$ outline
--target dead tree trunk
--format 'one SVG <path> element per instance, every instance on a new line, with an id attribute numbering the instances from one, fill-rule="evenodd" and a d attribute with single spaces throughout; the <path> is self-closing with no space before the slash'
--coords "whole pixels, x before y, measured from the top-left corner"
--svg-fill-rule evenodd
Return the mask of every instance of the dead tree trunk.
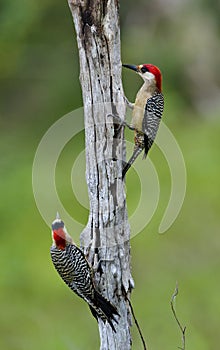
<path id="1" fill-rule="evenodd" d="M 80 68 L 80 78 L 82 89 L 84 109 L 86 148 L 86 175 L 90 204 L 90 211 L 88 223 L 81 236 L 81 245 L 94 269 L 95 282 L 100 292 L 108 298 L 117 307 L 120 317 L 116 326 L 116 334 L 111 330 L 110 326 L 99 320 L 99 326 L 101 345 L 100 350 L 112 350 L 117 349 L 126 350 L 131 348 L 130 324 L 130 311 L 124 295 L 129 295 L 133 284 L 130 271 L 130 230 L 126 208 L 124 185 L 121 178 L 122 172 L 122 160 L 125 160 L 125 153 L 123 143 L 123 128 L 117 133 L 118 125 L 114 124 L 109 114 L 117 114 L 123 117 L 125 113 L 125 107 L 121 76 L 120 41 L 119 16 L 119 0 L 68 0 L 75 27 L 79 52 Z"/>

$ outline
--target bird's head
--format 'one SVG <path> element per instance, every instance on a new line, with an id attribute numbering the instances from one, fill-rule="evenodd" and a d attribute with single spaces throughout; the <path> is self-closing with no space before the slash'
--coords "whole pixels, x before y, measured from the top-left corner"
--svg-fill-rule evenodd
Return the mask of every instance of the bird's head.
<path id="1" fill-rule="evenodd" d="M 139 74 L 145 82 L 149 82 L 149 84 L 154 83 L 160 92 L 161 92 L 162 88 L 162 75 L 160 70 L 157 66 L 150 64 L 145 64 L 134 66 L 136 65 L 123 64 L 123 67 L 129 68 L 129 69 L 133 70 Z"/>
<path id="2" fill-rule="evenodd" d="M 63 250 L 65 249 L 67 244 L 73 244 L 73 241 L 71 237 L 68 233 L 65 227 L 64 222 L 60 219 L 58 213 L 57 216 L 55 220 L 53 221 L 52 226 L 52 235 L 53 245 L 57 247 L 59 249 Z"/>

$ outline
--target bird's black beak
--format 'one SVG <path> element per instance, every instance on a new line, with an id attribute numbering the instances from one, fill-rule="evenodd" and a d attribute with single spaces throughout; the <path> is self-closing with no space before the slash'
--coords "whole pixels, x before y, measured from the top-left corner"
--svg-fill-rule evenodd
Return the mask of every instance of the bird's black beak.
<path id="1" fill-rule="evenodd" d="M 128 68 L 137 72 L 138 72 L 138 66 L 133 65 L 123 64 L 122 66 L 126 68 Z"/>

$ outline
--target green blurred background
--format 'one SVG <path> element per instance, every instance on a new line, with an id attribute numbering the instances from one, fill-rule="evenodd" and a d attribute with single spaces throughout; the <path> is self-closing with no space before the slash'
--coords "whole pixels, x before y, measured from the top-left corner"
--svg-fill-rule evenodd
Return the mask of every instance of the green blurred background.
<path id="1" fill-rule="evenodd" d="M 219 67 L 220 57 L 220 3 L 216 0 L 179 1 L 175 0 L 137 1 L 121 1 L 122 62 L 138 64 L 150 62 L 159 66 L 163 73 L 166 104 L 164 120 L 175 136 L 182 150 L 186 164 L 188 180 L 186 197 L 180 215 L 166 234 L 158 235 L 158 227 L 169 197 L 170 177 L 166 162 L 157 147 L 153 147 L 150 156 L 157 169 L 161 186 L 160 201 L 157 211 L 150 223 L 139 235 L 132 239 L 132 270 L 136 285 L 132 297 L 132 301 L 150 349 L 175 349 L 181 345 L 180 334 L 171 312 L 169 302 L 178 279 L 180 291 L 176 304 L 179 317 L 187 329 L 187 350 L 202 350 L 215 349 L 219 347 L 220 301 L 219 255 L 220 251 L 219 226 L 219 183 L 220 167 L 219 156 L 220 138 L 219 103 L 220 81 Z M 49 249 L 51 244 L 50 229 L 44 222 L 35 205 L 32 189 L 32 164 L 38 144 L 49 127 L 62 116 L 82 105 L 81 92 L 78 78 L 79 74 L 78 55 L 72 21 L 67 2 L 47 0 L 41 3 L 30 0 L 21 0 L 17 2 L 2 0 L 0 7 L 0 60 L 1 92 L 0 96 L 1 192 L 0 210 L 1 214 L 0 342 L 0 348 L 8 350 L 38 349 L 99 349 L 99 339 L 97 326 L 86 305 L 74 296 L 58 277 L 50 261 Z M 74 158 L 84 149 L 84 137 L 82 132 L 64 149 L 57 176 L 57 187 L 64 207 L 84 225 L 89 212 L 78 203 L 71 189 L 70 173 Z M 141 81 L 139 77 L 129 72 L 123 72 L 124 88 L 129 99 L 133 100 Z M 141 189 L 135 192 L 134 184 L 135 174 L 132 169 L 127 177 L 128 209 L 131 215 Z M 133 332 L 134 349 L 142 348 L 135 328 Z M 84 175 L 79 185 L 85 188 Z M 75 238 L 78 243 L 80 232 L 75 232 Z M 132 140 L 133 134 L 126 132 L 128 139 Z"/>

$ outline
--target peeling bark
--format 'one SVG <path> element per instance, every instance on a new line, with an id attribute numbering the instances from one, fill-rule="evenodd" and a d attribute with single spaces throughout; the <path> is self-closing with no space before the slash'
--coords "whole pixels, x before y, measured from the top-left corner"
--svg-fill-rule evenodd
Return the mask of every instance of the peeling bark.
<path id="1" fill-rule="evenodd" d="M 130 228 L 128 223 L 124 187 L 122 180 L 122 162 L 125 158 L 123 127 L 118 133 L 118 125 L 114 124 L 108 114 L 117 114 L 122 118 L 125 113 L 125 107 L 123 89 L 121 79 L 120 37 L 119 18 L 119 1 L 115 0 L 68 0 L 75 27 L 79 52 L 80 68 L 80 80 L 82 89 L 84 108 L 86 151 L 86 175 L 90 204 L 90 211 L 88 223 L 81 235 L 81 245 L 94 270 L 95 283 L 100 292 L 104 295 L 117 307 L 120 317 L 115 325 L 116 333 L 114 333 L 110 327 L 99 320 L 99 328 L 101 344 L 100 350 L 112 350 L 117 349 L 126 350 L 131 348 L 131 340 L 130 331 L 131 319 L 129 307 L 126 301 L 125 295 L 129 296 L 133 286 L 133 282 L 130 271 Z"/>

